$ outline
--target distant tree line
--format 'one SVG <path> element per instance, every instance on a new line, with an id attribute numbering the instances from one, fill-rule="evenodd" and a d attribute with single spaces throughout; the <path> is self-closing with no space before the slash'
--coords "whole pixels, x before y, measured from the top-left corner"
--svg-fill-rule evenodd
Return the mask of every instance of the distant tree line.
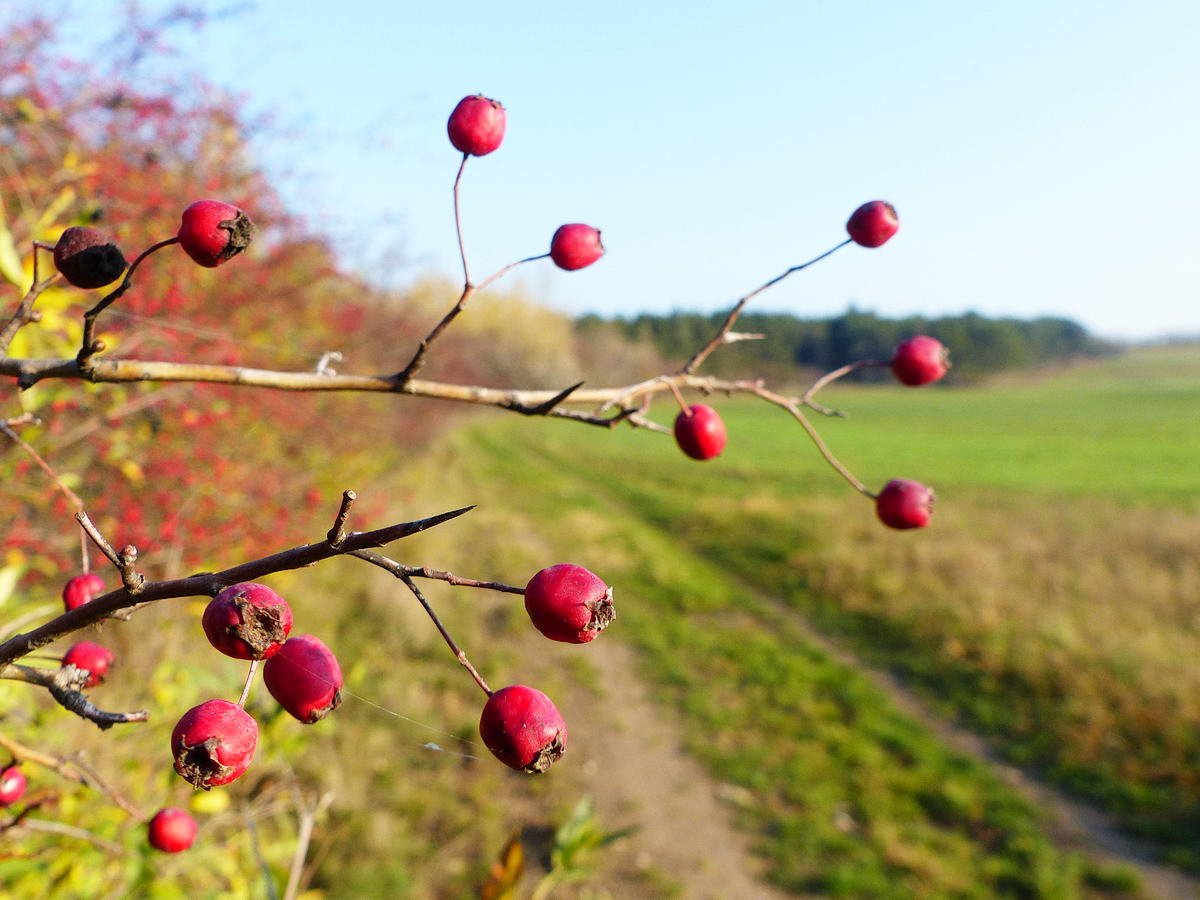
<path id="1" fill-rule="evenodd" d="M 828 370 L 857 359 L 888 359 L 894 345 L 913 334 L 926 334 L 937 338 L 952 349 L 953 368 L 949 380 L 970 381 L 996 372 L 1118 352 L 1119 348 L 1090 334 L 1081 324 L 1065 318 L 1043 317 L 1031 319 L 991 318 L 974 313 L 934 318 L 918 317 L 891 319 L 852 308 L 837 317 L 822 319 L 803 319 L 784 313 L 745 313 L 738 321 L 736 331 L 765 333 L 766 339 L 734 344 L 713 355 L 704 367 L 714 374 L 732 375 L 741 372 L 766 370 L 779 377 L 796 368 Z M 592 314 L 576 320 L 581 337 L 616 334 L 635 343 L 649 344 L 666 359 L 682 361 L 714 334 L 724 318 L 725 311 L 709 314 L 676 311 L 666 315 L 641 314 L 635 317 L 606 319 Z M 887 377 L 882 370 L 866 370 L 861 376 L 870 380 Z"/>

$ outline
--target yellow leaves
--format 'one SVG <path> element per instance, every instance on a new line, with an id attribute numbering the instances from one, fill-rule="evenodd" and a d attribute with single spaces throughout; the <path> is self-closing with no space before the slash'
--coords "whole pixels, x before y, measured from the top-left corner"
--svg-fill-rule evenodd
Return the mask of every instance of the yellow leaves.
<path id="1" fill-rule="evenodd" d="M 0 569 L 0 606 L 5 605 L 12 596 L 20 577 L 25 572 L 25 566 L 19 560 L 20 555 L 13 551 L 8 554 L 9 564 Z M 18 560 L 13 560 L 14 556 L 18 556 Z"/>
<path id="2" fill-rule="evenodd" d="M 196 792 L 192 797 L 189 803 L 190 811 L 201 814 L 214 815 L 227 811 L 231 802 L 227 791 L 221 788 L 217 788 L 206 792 Z"/>
<path id="3" fill-rule="evenodd" d="M 121 462 L 119 466 L 120 470 L 127 480 L 134 484 L 140 484 L 146 479 L 143 470 L 137 462 L 131 459 L 126 459 Z"/>
<path id="4" fill-rule="evenodd" d="M 518 835 L 514 835 L 508 842 L 495 862 L 491 866 L 487 880 L 482 887 L 480 893 L 481 900 L 513 900 L 516 895 L 516 889 L 524 872 L 524 851 Z"/>

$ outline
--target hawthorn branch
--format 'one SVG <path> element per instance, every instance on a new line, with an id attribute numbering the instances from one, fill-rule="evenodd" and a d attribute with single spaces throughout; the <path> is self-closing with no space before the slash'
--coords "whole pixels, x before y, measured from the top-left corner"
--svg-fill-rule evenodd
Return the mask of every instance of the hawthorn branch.
<path id="1" fill-rule="evenodd" d="M 681 374 L 692 374 L 714 350 L 726 343 L 746 339 L 743 335 L 733 339 L 729 338 L 730 331 L 748 302 L 754 297 L 780 282 L 792 274 L 807 268 L 831 255 L 852 241 L 849 237 L 829 250 L 806 262 L 789 268 L 783 272 L 737 300 L 713 338 L 692 356 L 680 370 Z"/>
<path id="2" fill-rule="evenodd" d="M 353 555 L 387 571 L 402 581 L 419 602 L 431 619 L 451 651 L 459 662 L 470 674 L 478 686 L 490 697 L 493 692 L 483 678 L 471 663 L 464 652 L 455 642 L 423 594 L 409 575 L 401 570 L 405 568 L 389 558 L 373 553 L 353 553 Z"/>
<path id="3" fill-rule="evenodd" d="M 100 791 L 109 797 L 118 806 L 135 819 L 142 822 L 148 821 L 148 817 L 101 777 L 91 766 L 76 758 L 67 758 L 45 753 L 26 746 L 0 734 L 0 745 L 19 761 L 26 761 L 53 771 L 66 780 Z"/>
<path id="4" fill-rule="evenodd" d="M 436 526 L 468 512 L 475 507 L 465 507 L 434 516 L 369 531 L 350 533 L 340 548 L 332 548 L 326 540 L 295 547 L 214 573 L 202 573 L 183 578 L 163 581 L 144 581 L 136 594 L 123 587 L 98 597 L 30 631 L 12 636 L 0 644 L 0 666 L 10 663 L 65 635 L 133 606 L 170 598 L 214 596 L 225 587 L 244 581 L 254 581 L 273 573 L 306 567 L 327 559 L 359 550 L 377 548 Z"/>
<path id="5" fill-rule="evenodd" d="M 149 713 L 144 710 L 127 713 L 106 712 L 95 707 L 80 689 L 85 685 L 90 676 L 88 672 L 75 666 L 65 666 L 56 670 L 44 669 L 7 663 L 0 670 L 0 679 L 19 681 L 46 688 L 57 703 L 73 713 L 94 723 L 103 730 L 118 724 L 149 721 Z"/>
<path id="6" fill-rule="evenodd" d="M 397 577 L 416 577 L 442 581 L 455 586 L 464 586 L 492 590 L 505 593 L 524 594 L 526 589 L 499 582 L 482 581 L 460 577 L 450 572 L 426 567 L 404 565 L 384 556 L 366 551 L 357 551 L 350 554 L 380 567 Z"/>

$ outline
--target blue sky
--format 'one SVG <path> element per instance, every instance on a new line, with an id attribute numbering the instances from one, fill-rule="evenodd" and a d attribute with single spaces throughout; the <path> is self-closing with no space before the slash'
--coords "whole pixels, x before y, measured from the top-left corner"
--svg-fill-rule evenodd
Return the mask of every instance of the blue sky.
<path id="1" fill-rule="evenodd" d="M 977 311 L 1001 315 L 1065 314 L 1108 336 L 1144 338 L 1170 331 L 1200 332 L 1199 205 L 1200 4 L 1193 2 L 818 2 L 752 0 L 704 7 L 671 3 L 410 3 L 366 1 L 262 0 L 181 43 L 183 60 L 205 78 L 241 93 L 256 113 L 269 113 L 277 127 L 257 144 L 261 159 L 283 178 L 290 203 L 313 213 L 348 258 L 399 281 L 457 267 L 449 189 L 458 159 L 445 137 L 445 118 L 460 96 L 479 91 L 503 101 L 510 115 L 502 149 L 467 166 L 464 199 L 467 237 L 476 273 L 543 250 L 558 223 L 581 220 L 602 228 L 609 254 L 591 269 L 564 274 L 543 263 L 528 267 L 521 280 L 547 302 L 570 313 L 721 308 L 750 288 L 842 240 L 845 218 L 863 200 L 889 199 L 901 213 L 901 233 L 878 251 L 851 247 L 755 300 L 755 308 L 824 316 L 854 304 L 886 315 Z M 87 29 L 123 5 L 115 0 L 80 2 L 70 27 Z"/>

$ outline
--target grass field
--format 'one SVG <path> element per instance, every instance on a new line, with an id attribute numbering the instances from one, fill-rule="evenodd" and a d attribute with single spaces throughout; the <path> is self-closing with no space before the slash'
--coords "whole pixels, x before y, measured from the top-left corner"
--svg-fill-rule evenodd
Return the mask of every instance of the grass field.
<path id="1" fill-rule="evenodd" d="M 1016 894 L 1066 897 L 1106 880 L 1053 853 L 1029 810 L 988 776 L 897 716 L 869 686 L 810 646 L 788 618 L 793 609 L 871 661 L 895 669 L 945 711 L 991 736 L 1006 754 L 1108 808 L 1180 866 L 1200 868 L 1200 560 L 1200 469 L 1200 354 L 1159 349 L 1089 367 L 970 391 L 843 388 L 825 398 L 852 416 L 823 426 L 830 444 L 871 485 L 899 475 L 928 481 L 942 490 L 934 526 L 919 534 L 888 532 L 875 522 L 869 505 L 829 474 L 797 428 L 775 410 L 743 403 L 720 404 L 732 437 L 726 456 L 707 465 L 689 461 L 666 439 L 644 433 L 597 433 L 556 423 L 497 420 L 472 426 L 455 438 L 476 500 L 511 514 L 514 534 L 528 530 L 564 557 L 604 572 L 618 585 L 621 617 L 613 632 L 638 645 L 664 699 L 686 711 L 694 748 L 717 777 L 748 787 L 760 801 L 742 812 L 783 886 L 853 896 L 906 896 L 919 884 L 936 896 Z"/>

